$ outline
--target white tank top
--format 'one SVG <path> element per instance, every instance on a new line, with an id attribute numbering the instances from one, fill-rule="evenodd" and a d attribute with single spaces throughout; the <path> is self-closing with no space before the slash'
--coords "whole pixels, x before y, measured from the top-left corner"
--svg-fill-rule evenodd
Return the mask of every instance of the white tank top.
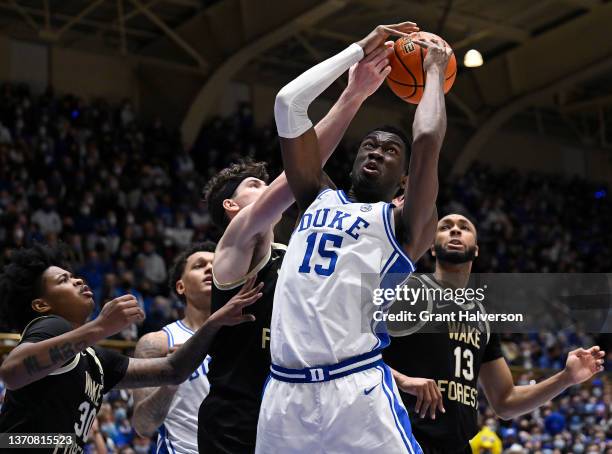
<path id="1" fill-rule="evenodd" d="M 210 386 L 207 376 L 211 357 L 207 356 L 202 364 L 192 374 L 186 381 L 180 384 L 171 404 L 166 418 L 158 430 L 158 439 L 156 449 L 156 453 L 198 454 L 197 434 L 198 430 L 198 414 L 200 405 L 209 392 Z M 195 333 L 179 320 L 162 328 L 168 337 L 168 348 L 184 343 Z"/>
<path id="2" fill-rule="evenodd" d="M 392 205 L 387 203 L 350 203 L 343 192 L 327 189 L 322 191 L 305 212 L 291 237 L 279 275 L 274 298 L 271 328 L 271 353 L 273 365 L 295 369 L 335 364 L 352 357 L 386 347 L 390 341 L 383 323 L 374 321 L 374 312 L 386 309 L 391 301 L 377 307 L 372 300 L 376 289 L 394 288 L 408 278 L 414 267 L 395 238 Z"/>

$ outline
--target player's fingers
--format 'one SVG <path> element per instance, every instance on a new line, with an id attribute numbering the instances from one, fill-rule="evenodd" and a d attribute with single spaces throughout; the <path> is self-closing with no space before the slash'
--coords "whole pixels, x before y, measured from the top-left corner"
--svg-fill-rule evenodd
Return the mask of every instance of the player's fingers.
<path id="1" fill-rule="evenodd" d="M 595 355 L 594 355 L 595 357 L 602 358 L 606 355 L 606 352 L 604 351 L 600 351 Z"/>
<path id="2" fill-rule="evenodd" d="M 138 301 L 135 299 L 131 300 L 125 301 L 117 304 L 117 308 L 121 310 L 129 309 L 130 308 L 139 307 Z"/>
<path id="3" fill-rule="evenodd" d="M 246 280 L 241 289 L 239 293 L 243 293 L 247 292 L 252 289 L 256 279 L 256 276 L 254 276 Z"/>
<path id="4" fill-rule="evenodd" d="M 263 294 L 261 293 L 257 293 L 252 295 L 248 298 L 244 298 L 242 301 L 243 305 L 242 307 L 248 306 L 248 305 L 252 304 L 262 297 Z"/>
<path id="5" fill-rule="evenodd" d="M 386 48 L 384 46 L 380 46 L 370 53 L 362 60 L 364 63 L 368 63 L 373 61 L 382 54 L 384 53 Z"/>
<path id="6" fill-rule="evenodd" d="M 241 295 L 240 295 L 239 299 L 247 299 L 260 292 L 263 287 L 263 282 L 262 282 L 247 292 Z"/>
<path id="7" fill-rule="evenodd" d="M 389 65 L 389 59 L 385 57 L 376 63 L 375 68 L 375 69 L 377 73 L 382 71 L 383 69 Z"/>
<path id="8" fill-rule="evenodd" d="M 236 302 L 238 308 L 243 308 L 248 306 L 252 304 L 260 298 L 261 298 L 262 294 L 263 293 L 256 293 L 256 294 L 250 297 L 245 299 L 241 299 Z"/>
<path id="9" fill-rule="evenodd" d="M 387 66 L 381 71 L 381 75 L 384 79 L 385 78 L 390 74 L 392 69 L 391 66 Z"/>
<path id="10" fill-rule="evenodd" d="M 581 357 L 589 354 L 586 350 L 582 348 L 578 348 L 578 349 L 571 351 L 570 354 L 573 354 L 579 357 Z"/>
<path id="11" fill-rule="evenodd" d="M 369 62 L 372 65 L 376 67 L 377 66 L 383 62 L 388 61 L 390 54 L 394 51 L 390 48 L 383 47 L 381 52 L 373 59 Z"/>
<path id="12" fill-rule="evenodd" d="M 420 409 L 423 401 L 423 393 L 422 389 L 418 389 L 417 392 L 417 400 L 415 406 L 415 411 L 417 414 L 420 413 Z"/>
<path id="13" fill-rule="evenodd" d="M 437 404 L 437 408 L 443 413 L 445 413 L 445 410 L 443 404 L 443 397 L 441 392 L 438 386 L 434 383 L 434 389 L 438 399 Z"/>
<path id="14" fill-rule="evenodd" d="M 244 314 L 240 319 L 239 323 L 250 322 L 256 321 L 255 320 L 255 316 L 251 314 Z"/>
<path id="15" fill-rule="evenodd" d="M 600 347 L 598 346 L 594 346 L 587 350 L 590 354 L 594 355 L 598 353 L 600 351 Z"/>
<path id="16" fill-rule="evenodd" d="M 432 397 L 429 390 L 428 386 L 424 388 L 424 397 L 423 402 L 420 413 L 420 417 L 423 418 L 426 416 L 432 402 Z"/>
<path id="17" fill-rule="evenodd" d="M 397 29 L 401 31 L 405 31 L 414 32 L 418 31 L 419 29 L 418 25 L 415 23 L 410 21 L 406 21 L 398 24 L 394 24 L 390 26 L 390 28 Z"/>
<path id="18" fill-rule="evenodd" d="M 381 26 L 382 30 L 389 35 L 394 36 L 399 36 L 401 37 L 408 36 L 408 32 L 406 32 L 389 27 L 385 26 Z M 410 30 L 413 31 L 415 30 Z"/>
<path id="19" fill-rule="evenodd" d="M 126 294 L 119 297 L 115 298 L 108 303 L 112 303 L 117 304 L 124 302 L 137 299 L 134 296 L 130 294 Z"/>
<path id="20" fill-rule="evenodd" d="M 429 43 L 425 41 L 416 39 L 412 39 L 412 42 L 416 43 L 425 48 L 429 48 L 432 47 L 431 43 Z"/>

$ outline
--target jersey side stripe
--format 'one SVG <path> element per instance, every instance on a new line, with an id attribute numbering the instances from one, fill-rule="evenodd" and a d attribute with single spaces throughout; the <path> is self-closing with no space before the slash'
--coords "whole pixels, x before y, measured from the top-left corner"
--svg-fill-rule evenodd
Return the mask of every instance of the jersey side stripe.
<path id="1" fill-rule="evenodd" d="M 337 190 L 336 193 L 341 203 L 346 205 L 350 203 L 342 190 Z"/>
<path id="2" fill-rule="evenodd" d="M 385 204 L 383 211 L 383 218 L 385 229 L 387 236 L 392 246 L 410 265 L 412 272 L 415 271 L 415 267 L 411 260 L 405 253 L 399 244 L 394 234 L 391 222 L 392 204 Z"/>
<path id="3" fill-rule="evenodd" d="M 167 333 L 168 348 L 171 348 L 174 344 L 173 335 L 172 337 L 171 329 L 170 331 L 167 327 L 163 327 L 162 330 Z"/>
<path id="4" fill-rule="evenodd" d="M 194 333 L 194 331 L 193 331 L 186 326 L 181 320 L 177 320 L 177 326 L 181 329 L 185 331 L 189 334 L 193 335 Z"/>
<path id="5" fill-rule="evenodd" d="M 399 432 L 402 439 L 410 454 L 415 454 L 407 435 L 400 421 L 400 419 L 396 411 L 396 405 L 395 398 L 394 394 L 392 390 L 392 381 L 391 384 L 391 390 L 389 387 L 389 377 L 385 369 L 381 366 L 375 367 L 380 370 L 383 376 L 382 386 L 383 390 L 389 401 L 391 409 L 395 424 Z M 410 425 L 409 421 L 407 425 Z"/>

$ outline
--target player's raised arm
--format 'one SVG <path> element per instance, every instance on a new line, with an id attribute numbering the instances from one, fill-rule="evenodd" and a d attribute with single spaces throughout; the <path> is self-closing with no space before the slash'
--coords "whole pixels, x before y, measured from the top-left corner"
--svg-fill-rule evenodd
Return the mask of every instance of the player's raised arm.
<path id="1" fill-rule="evenodd" d="M 173 354 L 163 358 L 131 358 L 125 375 L 118 384 L 117 388 L 136 388 L 166 385 L 177 385 L 186 380 L 189 376 L 203 361 L 210 349 L 211 343 L 219 329 L 223 326 L 232 326 L 254 320 L 254 316 L 250 314 L 244 314 L 243 309 L 257 301 L 261 296 L 262 284 L 255 285 L 255 278 L 251 278 L 243 286 L 240 292 L 221 308 L 212 314 L 187 342 Z"/>
<path id="2" fill-rule="evenodd" d="M 361 41 L 353 44 L 341 52 L 310 69 L 281 89 L 276 98 L 274 112 L 281 147 L 284 166 L 288 182 L 300 208 L 306 208 L 321 190 L 320 147 L 317 137 L 307 113 L 308 107 L 325 89 L 354 64 L 377 50 L 385 41 L 390 34 L 403 36 L 419 29 L 411 22 L 378 27 Z"/>
<path id="3" fill-rule="evenodd" d="M 220 283 L 235 282 L 249 273 L 252 264 L 257 264 L 269 249 L 272 238 L 266 234 L 295 200 L 287 181 L 284 171 L 278 176 L 255 202 L 241 210 L 228 225 L 216 249 L 215 270 L 215 279 Z M 378 89 L 389 72 L 388 57 L 392 49 L 386 44 L 350 68 L 348 85 L 330 111 L 314 128 L 317 136 L 322 160 L 318 168 L 323 167 L 338 145 L 350 123 L 365 100 Z M 269 239 L 265 244 L 258 244 L 262 239 Z"/>
<path id="4" fill-rule="evenodd" d="M 434 42 L 414 41 L 428 49 L 423 65 L 426 75 L 426 82 L 423 96 L 417 108 L 413 124 L 413 139 L 408 177 L 404 192 L 404 204 L 400 211 L 401 215 L 395 217 L 396 223 L 401 222 L 398 226 L 404 233 L 405 248 L 413 261 L 419 260 L 420 256 L 432 243 L 435 229 L 428 230 L 424 228 L 435 220 L 435 204 L 438 192 L 438 163 L 440 151 L 446 131 L 446 112 L 443 86 L 446 69 L 452 50 Z"/>
<path id="5" fill-rule="evenodd" d="M 539 383 L 515 387 L 509 367 L 503 358 L 484 363 L 481 367 L 479 379 L 489 403 L 497 415 L 503 419 L 511 419 L 532 411 L 554 398 L 570 386 L 582 383 L 603 370 L 603 365 L 605 354 L 597 345 L 587 350 L 582 348 L 569 352 L 564 370 Z"/>

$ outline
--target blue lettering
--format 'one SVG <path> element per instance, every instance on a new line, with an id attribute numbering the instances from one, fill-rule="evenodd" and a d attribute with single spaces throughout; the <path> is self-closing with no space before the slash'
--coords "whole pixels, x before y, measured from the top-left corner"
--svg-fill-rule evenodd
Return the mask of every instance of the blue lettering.
<path id="1" fill-rule="evenodd" d="M 345 213 L 341 211 L 336 211 L 334 217 L 328 227 L 332 228 L 333 227 L 337 229 L 342 231 L 343 230 L 342 221 L 347 218 L 351 216 L 349 213 Z M 338 225 L 334 227 L 334 224 Z"/>
<path id="2" fill-rule="evenodd" d="M 347 234 L 355 239 L 358 239 L 359 235 L 360 234 L 356 234 L 352 233 L 352 231 L 361 229 L 361 226 L 358 224 L 362 224 L 365 228 L 369 227 L 370 224 L 362 218 L 358 216 L 356 221 L 353 224 L 346 232 Z"/>
<path id="3" fill-rule="evenodd" d="M 308 213 L 305 213 L 302 218 L 300 222 L 300 225 L 298 231 L 302 231 L 310 227 L 310 226 L 312 222 L 312 214 Z"/>
<path id="4" fill-rule="evenodd" d="M 320 209 L 316 211 L 314 220 L 312 226 L 315 227 L 322 227 L 326 224 L 328 214 L 330 209 L 328 208 L 324 208 L 326 209 Z M 322 211 L 323 213 L 323 219 L 319 221 L 319 216 Z"/>

